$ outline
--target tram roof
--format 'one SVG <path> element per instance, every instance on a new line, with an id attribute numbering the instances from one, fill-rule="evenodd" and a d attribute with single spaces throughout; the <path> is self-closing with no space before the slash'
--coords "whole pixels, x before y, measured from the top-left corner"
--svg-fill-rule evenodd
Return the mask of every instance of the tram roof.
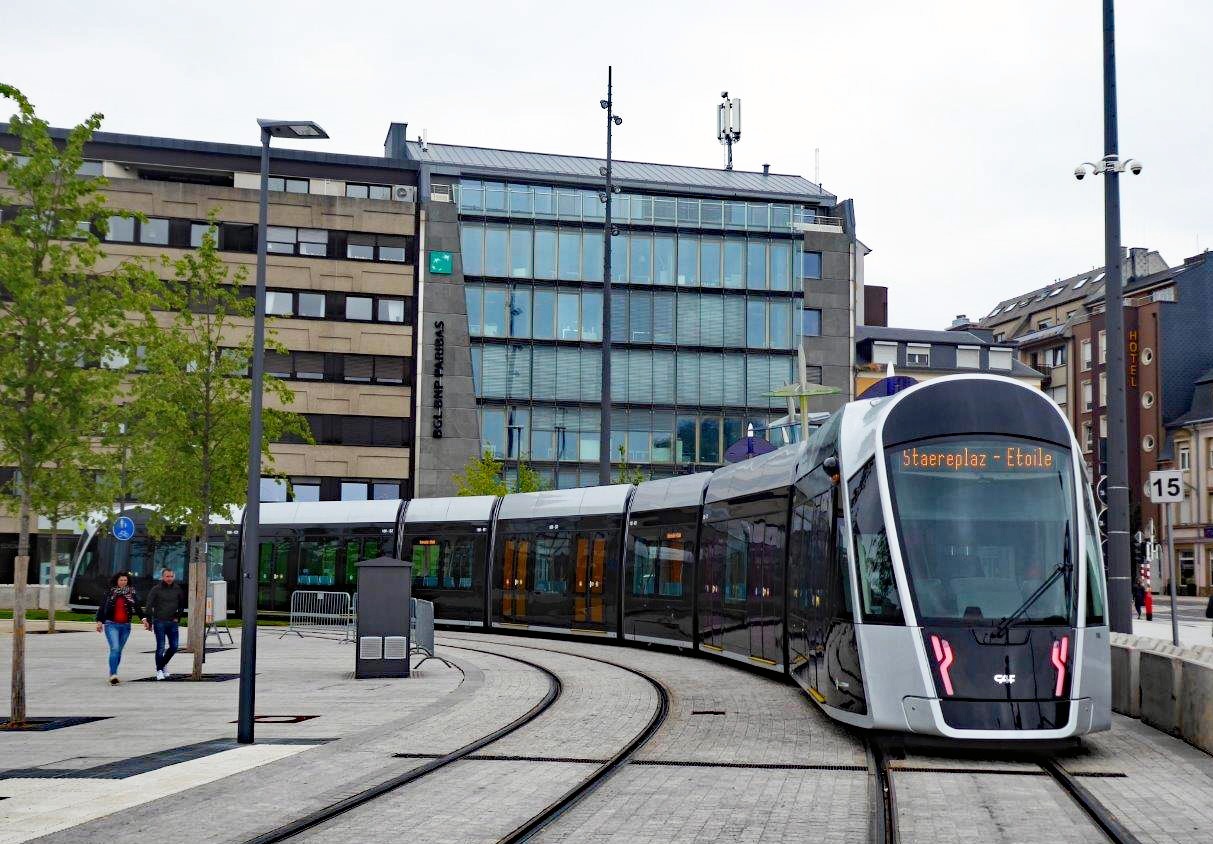
<path id="1" fill-rule="evenodd" d="M 607 486 L 554 490 L 530 493 L 517 493 L 504 496 L 497 519 L 514 519 L 537 518 L 584 515 L 621 514 L 625 511 L 629 493 L 633 488 L 628 483 Z"/>
<path id="2" fill-rule="evenodd" d="M 404 519 L 405 523 L 420 523 L 466 521 L 472 522 L 479 521 L 488 522 L 491 518 L 496 496 L 468 496 L 464 497 L 429 498 L 414 499 L 408 502 Z"/>
<path id="3" fill-rule="evenodd" d="M 642 482 L 638 486 L 630 507 L 630 512 L 634 513 L 649 512 L 680 507 L 697 507 L 702 503 L 704 489 L 712 476 L 710 472 L 698 473 Z"/>
<path id="4" fill-rule="evenodd" d="M 794 443 L 763 455 L 723 467 L 713 473 L 708 485 L 705 501 L 707 503 L 742 497 L 789 486 L 795 482 L 797 465 L 804 449 L 804 443 Z"/>
<path id="5" fill-rule="evenodd" d="M 265 503 L 260 505 L 260 525 L 314 525 L 380 523 L 395 524 L 401 502 L 400 498 L 386 500 Z"/>

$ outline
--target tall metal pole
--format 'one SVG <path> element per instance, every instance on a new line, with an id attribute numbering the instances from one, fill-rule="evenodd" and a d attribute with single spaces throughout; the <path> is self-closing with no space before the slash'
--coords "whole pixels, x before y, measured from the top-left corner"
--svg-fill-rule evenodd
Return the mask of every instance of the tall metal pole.
<path id="1" fill-rule="evenodd" d="M 609 65 L 606 116 L 607 138 L 605 176 L 604 263 L 602 322 L 601 400 L 600 411 L 600 458 L 599 463 L 600 485 L 611 484 L 610 453 L 612 401 L 611 394 L 611 283 L 612 267 L 611 242 L 613 185 L 612 162 L 613 99 L 612 92 L 612 69 Z"/>
<path id="2" fill-rule="evenodd" d="M 1108 439 L 1106 444 L 1108 513 L 1107 551 L 1110 629 L 1115 632 L 1132 633 L 1131 608 L 1128 466 L 1125 380 L 1126 376 L 1118 171 L 1116 167 L 1107 167 L 1103 173 L 1105 180 L 1105 296 Z M 1118 136 L 1115 57 L 1114 0 L 1103 0 L 1104 161 L 1116 163 L 1118 155 Z"/>
<path id="3" fill-rule="evenodd" d="M 237 741 L 245 744 L 254 742 L 256 627 L 258 591 L 259 513 L 262 429 L 262 395 L 266 306 L 266 269 L 270 132 L 263 128 L 261 133 L 260 190 L 258 239 L 255 287 L 255 312 L 251 372 L 251 413 L 247 499 L 244 515 L 244 529 L 242 547 L 241 615 L 242 631 Z"/>
<path id="4" fill-rule="evenodd" d="M 1175 553 L 1173 530 L 1172 503 L 1163 504 L 1165 511 L 1168 553 L 1170 606 L 1172 626 L 1173 643 L 1177 648 L 1179 644 L 1179 638 L 1177 608 L 1177 591 L 1176 580 L 1178 573 L 1178 568 Z"/>

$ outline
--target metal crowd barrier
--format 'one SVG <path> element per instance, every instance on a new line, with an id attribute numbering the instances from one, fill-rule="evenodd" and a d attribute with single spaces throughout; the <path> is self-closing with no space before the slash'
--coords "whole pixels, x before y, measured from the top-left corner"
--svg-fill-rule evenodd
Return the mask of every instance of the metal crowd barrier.
<path id="1" fill-rule="evenodd" d="M 410 655 L 421 655 L 422 659 L 413 667 L 420 667 L 426 660 L 435 659 L 450 667 L 451 663 L 441 657 L 436 655 L 434 641 L 434 606 L 432 602 L 421 599 L 411 598 L 410 627 Z"/>
<path id="2" fill-rule="evenodd" d="M 302 637 L 306 635 L 339 637 L 343 641 L 349 641 L 352 622 L 354 618 L 351 596 L 344 592 L 334 592 L 297 590 L 291 594 L 289 625 L 280 638 L 293 632 Z"/>

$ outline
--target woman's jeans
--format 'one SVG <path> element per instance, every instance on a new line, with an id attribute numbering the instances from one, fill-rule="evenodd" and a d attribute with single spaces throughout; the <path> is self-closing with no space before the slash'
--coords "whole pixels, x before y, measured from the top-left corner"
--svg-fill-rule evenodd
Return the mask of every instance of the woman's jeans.
<path id="1" fill-rule="evenodd" d="M 109 668 L 110 676 L 117 675 L 123 649 L 131 632 L 131 623 L 108 622 L 104 622 L 104 631 L 109 647 Z"/>

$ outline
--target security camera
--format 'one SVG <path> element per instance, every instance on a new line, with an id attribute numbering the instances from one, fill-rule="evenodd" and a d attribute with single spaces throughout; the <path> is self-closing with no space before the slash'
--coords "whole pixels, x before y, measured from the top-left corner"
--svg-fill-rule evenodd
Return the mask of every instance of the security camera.
<path id="1" fill-rule="evenodd" d="M 1074 175 L 1076 179 L 1081 181 L 1086 175 L 1086 171 L 1084 167 L 1079 166 L 1074 169 Z"/>
<path id="2" fill-rule="evenodd" d="M 1135 160 L 1131 160 L 1128 165 L 1129 170 L 1133 175 L 1137 175 L 1141 173 L 1143 168 L 1141 162 Z"/>

